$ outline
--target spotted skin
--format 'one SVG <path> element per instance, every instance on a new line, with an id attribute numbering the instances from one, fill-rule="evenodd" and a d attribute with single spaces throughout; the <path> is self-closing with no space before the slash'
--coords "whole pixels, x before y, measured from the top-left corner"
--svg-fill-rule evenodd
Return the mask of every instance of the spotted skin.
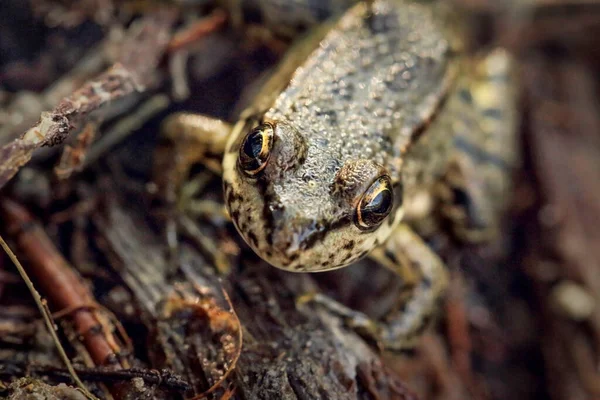
<path id="1" fill-rule="evenodd" d="M 449 277 L 442 261 L 412 229 L 414 215 L 424 216 L 437 211 L 456 225 L 455 233 L 467 236 L 495 226 L 510 184 L 506 174 L 514 164 L 514 117 L 508 80 L 508 56 L 499 50 L 476 61 L 462 56 L 459 36 L 442 17 L 445 10 L 434 1 L 376 0 L 357 4 L 338 18 L 336 13 L 350 6 L 351 0 L 331 0 L 320 3 L 329 11 L 306 18 L 309 24 L 334 16 L 312 30 L 308 36 L 296 44 L 231 130 L 223 159 L 223 186 L 225 202 L 233 223 L 250 247 L 271 265 L 293 272 L 318 272 L 344 267 L 368 255 L 400 276 L 406 287 L 399 295 L 400 303 L 380 322 L 317 294 L 313 299 L 345 318 L 349 325 L 376 340 L 384 349 L 400 351 L 410 348 L 432 319 Z M 231 0 L 235 3 L 256 6 L 263 23 L 271 17 L 261 7 L 267 4 L 306 6 L 315 11 L 313 0 Z M 374 201 L 373 212 L 364 218 L 366 193 L 385 193 L 394 201 L 389 209 Z M 269 141 L 246 146 L 246 138 L 255 133 L 269 132 Z M 256 151 L 262 163 L 239 162 L 243 150 L 247 161 Z M 243 168 L 251 164 L 252 171 Z"/>
<path id="2" fill-rule="evenodd" d="M 433 160 L 430 152 L 412 151 L 413 147 L 431 149 L 433 145 L 443 149 L 451 146 L 451 134 L 422 135 L 424 129 L 436 119 L 451 91 L 457 63 L 443 27 L 436 19 L 432 8 L 407 2 L 376 1 L 371 5 L 360 3 L 342 17 L 300 67 L 296 69 L 288 84 L 258 119 L 272 123 L 275 128 L 275 140 L 270 161 L 260 176 L 250 179 L 240 173 L 238 166 L 239 149 L 247 131 L 247 125 L 234 131 L 224 158 L 224 178 L 227 192 L 237 193 L 227 205 L 241 234 L 255 251 L 271 264 L 290 271 L 311 272 L 336 269 L 352 263 L 386 240 L 402 217 L 402 201 L 419 187 L 433 183 L 443 170 L 445 150 Z M 380 173 L 388 173 L 396 194 L 394 207 L 388 219 L 395 222 L 382 224 L 376 229 L 364 231 L 357 228 L 354 219 L 357 198 Z M 336 188 L 350 181 L 354 187 L 347 190 L 353 195 L 343 196 Z M 427 145 L 417 145 L 422 139 Z"/>
<path id="3" fill-rule="evenodd" d="M 514 89 L 515 84 L 508 55 L 500 48 L 476 59 L 467 66 L 469 79 L 463 79 L 459 84 L 457 100 L 461 103 L 462 112 L 456 113 L 453 145 L 451 159 L 439 187 L 440 207 L 440 214 L 451 222 L 450 226 L 456 238 L 470 243 L 494 240 L 498 235 L 502 222 L 501 218 L 506 205 L 507 195 L 512 189 L 511 172 L 519 162 L 516 129 L 517 120 Z"/>

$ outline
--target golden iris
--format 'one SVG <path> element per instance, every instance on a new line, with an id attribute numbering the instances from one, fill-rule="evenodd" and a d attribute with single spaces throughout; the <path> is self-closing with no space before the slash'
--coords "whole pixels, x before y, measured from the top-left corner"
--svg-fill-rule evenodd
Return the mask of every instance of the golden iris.
<path id="1" fill-rule="evenodd" d="M 271 124 L 265 123 L 260 125 L 247 134 L 242 143 L 239 155 L 239 166 L 241 170 L 249 176 L 255 176 L 266 167 L 271 151 L 273 143 L 273 138 L 274 130 Z"/>
<path id="2" fill-rule="evenodd" d="M 375 228 L 388 216 L 392 209 L 394 197 L 391 181 L 388 175 L 383 175 L 375 180 L 362 196 L 358 204 L 356 211 L 356 217 L 355 221 L 357 226 L 361 229 L 366 230 Z"/>

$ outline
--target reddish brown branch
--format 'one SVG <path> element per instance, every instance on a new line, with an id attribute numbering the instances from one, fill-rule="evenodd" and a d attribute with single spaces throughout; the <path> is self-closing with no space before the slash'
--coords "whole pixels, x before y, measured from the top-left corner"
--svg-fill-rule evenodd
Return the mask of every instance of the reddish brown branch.
<path id="1" fill-rule="evenodd" d="M 192 43 L 196 42 L 209 34 L 218 30 L 227 22 L 227 15 L 223 10 L 217 9 L 209 16 L 198 21 L 191 26 L 177 33 L 171 40 L 168 45 L 167 50 L 170 54 L 184 48 Z"/>
<path id="2" fill-rule="evenodd" d="M 57 250 L 42 228 L 25 209 L 13 201 L 3 198 L 0 202 L 0 214 L 7 230 L 14 239 L 23 253 L 27 255 L 28 260 L 27 267 L 28 271 L 35 279 L 37 285 L 50 301 L 54 308 L 60 310 L 69 310 L 68 314 L 71 318 L 78 334 L 95 364 L 99 366 L 109 365 L 114 368 L 127 367 L 128 363 L 122 359 L 120 364 L 118 354 L 122 351 L 122 343 L 112 334 L 113 329 L 106 314 L 98 311 L 99 307 L 91 293 L 78 275 Z"/>

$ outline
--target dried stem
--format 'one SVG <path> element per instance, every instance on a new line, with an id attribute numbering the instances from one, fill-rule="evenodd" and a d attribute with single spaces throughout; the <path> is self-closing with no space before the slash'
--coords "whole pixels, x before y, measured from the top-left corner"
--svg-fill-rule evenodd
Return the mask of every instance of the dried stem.
<path id="1" fill-rule="evenodd" d="M 141 24 L 135 24 L 130 31 L 130 35 L 124 42 L 118 62 L 98 77 L 87 82 L 80 88 L 65 98 L 50 112 L 43 112 L 39 122 L 27 131 L 24 135 L 0 148 L 0 188 L 6 184 L 31 157 L 34 150 L 43 146 L 52 146 L 62 143 L 76 127 L 88 121 L 90 113 L 99 109 L 114 101 L 127 97 L 134 93 L 146 91 L 147 87 L 155 84 L 157 67 L 169 43 L 169 32 L 175 19 L 173 12 L 157 12 L 144 18 Z"/>
<path id="2" fill-rule="evenodd" d="M 52 337 L 61 358 L 75 383 L 87 398 L 93 400 L 97 400 L 97 398 L 88 391 L 78 376 L 65 351 L 56 333 L 56 326 L 53 322 L 45 304 L 45 300 L 41 298 L 40 294 L 35 288 L 32 282 L 29 278 L 25 270 L 17 258 L 0 234 L 0 244 L 16 267 L 19 273 L 23 279 L 33 297 L 35 302 L 43 317 L 45 323 Z"/>
<path id="3" fill-rule="evenodd" d="M 98 367 L 94 368 L 84 368 L 76 367 L 75 370 L 79 376 L 88 381 L 93 381 L 105 383 L 116 382 L 127 382 L 134 378 L 142 378 L 145 383 L 159 386 L 169 390 L 186 391 L 190 389 L 190 385 L 180 377 L 167 370 L 145 369 L 134 368 L 115 371 L 105 368 Z M 48 365 L 42 365 L 19 363 L 10 363 L 10 375 L 22 374 L 41 375 L 54 377 L 60 379 L 68 378 L 68 371 L 64 369 Z"/>
<path id="4" fill-rule="evenodd" d="M 79 276 L 56 249 L 42 228 L 38 225 L 24 208 L 9 200 L 3 199 L 0 203 L 0 209 L 7 224 L 9 232 L 14 232 L 17 243 L 27 254 L 30 260 L 29 268 L 38 280 L 42 290 L 46 292 L 54 306 L 61 310 L 65 310 L 71 317 L 76 329 L 93 361 L 97 365 L 110 365 L 117 369 L 128 367 L 128 361 L 124 359 L 120 360 L 118 356 L 122 349 L 121 343 L 112 333 L 113 329 L 106 314 L 99 312 L 99 307 L 90 291 L 81 281 Z M 127 343 L 129 339 L 125 338 L 123 342 Z"/>

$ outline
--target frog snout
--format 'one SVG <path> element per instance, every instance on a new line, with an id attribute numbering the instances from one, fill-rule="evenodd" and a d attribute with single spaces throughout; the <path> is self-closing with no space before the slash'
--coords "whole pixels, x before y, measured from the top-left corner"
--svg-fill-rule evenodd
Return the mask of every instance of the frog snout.
<path id="1" fill-rule="evenodd" d="M 293 220 L 279 220 L 272 229 L 272 253 L 271 257 L 266 257 L 265 260 L 278 267 L 290 270 L 296 270 L 298 264 L 302 261 L 311 260 L 314 256 L 314 249 L 324 237 L 325 230 L 318 224 L 313 221 L 291 219 Z"/>

